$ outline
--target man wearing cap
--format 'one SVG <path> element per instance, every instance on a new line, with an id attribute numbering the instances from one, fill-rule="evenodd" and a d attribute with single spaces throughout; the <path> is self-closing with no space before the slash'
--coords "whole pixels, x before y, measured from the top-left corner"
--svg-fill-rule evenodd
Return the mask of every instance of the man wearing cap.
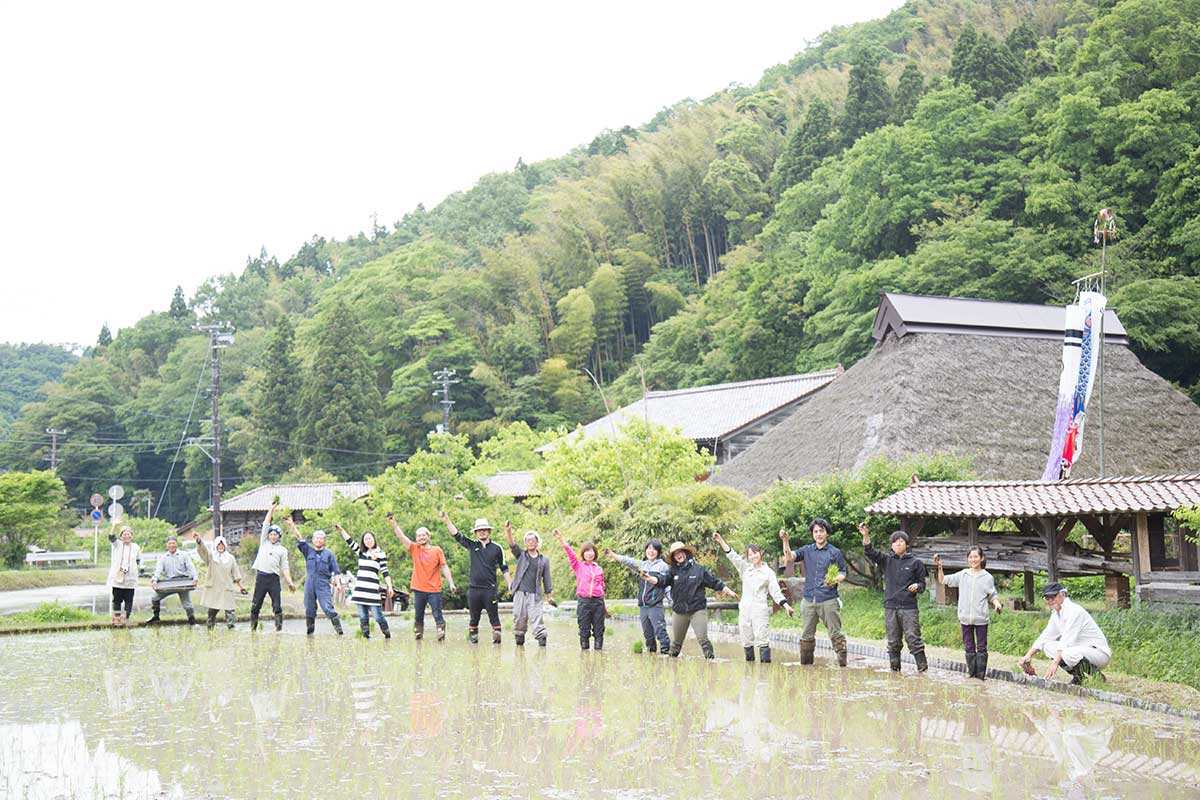
<path id="1" fill-rule="evenodd" d="M 908 552 L 909 536 L 903 531 L 894 531 L 890 537 L 890 552 L 884 554 L 872 547 L 867 524 L 862 522 L 859 527 L 866 557 L 883 570 L 885 586 L 884 611 L 888 653 L 891 671 L 898 673 L 901 669 L 902 638 L 907 645 L 919 672 L 925 672 L 928 668 L 927 656 L 921 634 L 917 597 L 926 590 L 927 571 L 923 562 Z"/>
<path id="2" fill-rule="evenodd" d="M 263 521 L 258 552 L 252 566 L 255 573 L 255 585 L 250 612 L 251 631 L 257 631 L 260 612 L 266 596 L 271 598 L 276 630 L 281 631 L 283 622 L 283 613 L 281 603 L 281 577 L 285 580 L 290 592 L 295 590 L 288 563 L 288 550 L 278 542 L 283 531 L 279 526 L 272 524 L 272 516 L 277 507 L 273 503 Z"/>
<path id="3" fill-rule="evenodd" d="M 530 627 L 539 646 L 545 647 L 547 643 L 547 630 L 543 621 L 543 591 L 546 602 L 555 605 L 552 593 L 552 585 L 549 560 L 540 550 L 541 536 L 535 531 L 527 531 L 523 538 L 524 550 L 517 545 L 510 522 L 505 521 L 505 533 L 516 564 L 511 584 L 513 603 L 513 621 L 516 646 L 523 646 L 526 632 Z"/>
<path id="4" fill-rule="evenodd" d="M 344 633 L 333 603 L 331 582 L 333 577 L 339 573 L 337 562 L 332 552 L 325 547 L 326 535 L 322 529 L 313 532 L 311 545 L 303 539 L 293 520 L 289 517 L 284 520 L 297 541 L 297 546 L 306 561 L 306 573 L 304 593 L 306 624 L 306 633 L 310 635 L 314 633 L 318 602 L 324 613 L 339 636 Z"/>
<path id="5" fill-rule="evenodd" d="M 643 570 L 640 575 L 641 579 L 653 585 L 670 586 L 672 590 L 672 623 L 670 656 L 679 657 L 689 626 L 693 630 L 705 659 L 713 659 L 715 655 L 713 646 L 707 634 L 707 601 L 704 589 L 709 588 L 737 599 L 738 595 L 702 565 L 695 561 L 695 550 L 679 540 L 670 545 L 668 560 L 670 571 L 666 576 L 653 575 Z"/>
<path id="6" fill-rule="evenodd" d="M 446 512 L 442 510 L 441 518 L 455 541 L 468 550 L 470 557 L 469 581 L 467 598 L 469 613 L 469 638 L 472 643 L 478 643 L 478 625 L 485 607 L 492 627 L 493 643 L 501 643 L 501 626 L 498 608 L 496 569 L 500 569 L 511 592 L 512 582 L 502 547 L 490 541 L 491 527 L 485 518 L 476 519 L 473 531 L 478 540 L 470 539 L 461 534 L 453 524 Z"/>
<path id="7" fill-rule="evenodd" d="M 196 624 L 194 608 L 190 598 L 190 591 L 194 589 L 197 578 L 197 570 L 189 555 L 179 551 L 176 535 L 168 535 L 166 542 L 166 553 L 158 558 L 154 572 L 151 578 L 151 587 L 155 594 L 151 601 L 152 615 L 146 624 L 158 624 L 160 620 L 161 604 L 164 598 L 177 594 L 190 624 Z"/>
<path id="8" fill-rule="evenodd" d="M 1105 667 L 1111 659 L 1112 652 L 1105 636 L 1095 621 L 1086 610 L 1069 599 L 1065 588 L 1060 582 L 1050 582 L 1045 587 L 1043 593 L 1046 606 L 1051 612 L 1047 626 L 1018 663 L 1028 675 L 1035 674 L 1031 665 L 1033 655 L 1040 650 L 1053 661 L 1045 677 L 1050 680 L 1056 673 L 1060 664 L 1065 664 L 1072 677 L 1071 683 L 1077 685 L 1082 683 L 1084 677 Z"/>

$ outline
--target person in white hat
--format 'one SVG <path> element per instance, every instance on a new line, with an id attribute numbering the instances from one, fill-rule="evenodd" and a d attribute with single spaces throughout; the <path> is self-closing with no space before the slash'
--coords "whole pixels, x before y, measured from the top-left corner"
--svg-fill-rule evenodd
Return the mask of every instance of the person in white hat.
<path id="1" fill-rule="evenodd" d="M 446 512 L 442 510 L 441 518 L 455 541 L 468 550 L 470 557 L 469 581 L 467 598 L 469 613 L 469 638 L 472 643 L 478 643 L 478 624 L 485 608 L 492 628 L 493 644 L 501 643 L 501 625 L 499 616 L 496 571 L 500 570 L 511 592 L 511 579 L 502 548 L 490 540 L 492 528 L 485 518 L 476 519 L 473 532 L 478 539 L 471 539 L 461 534 L 453 524 Z"/>

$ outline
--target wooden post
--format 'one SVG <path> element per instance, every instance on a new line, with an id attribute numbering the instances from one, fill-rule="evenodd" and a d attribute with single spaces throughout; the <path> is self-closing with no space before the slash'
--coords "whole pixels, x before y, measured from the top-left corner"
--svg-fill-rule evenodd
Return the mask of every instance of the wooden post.
<path id="1" fill-rule="evenodd" d="M 1047 566 L 1048 582 L 1058 581 L 1058 569 L 1057 560 L 1059 547 L 1057 526 L 1051 518 L 1039 517 L 1037 521 L 1038 531 L 1047 547 Z"/>
<path id="2" fill-rule="evenodd" d="M 1130 581 L 1127 575 L 1105 575 L 1106 607 L 1110 609 L 1117 608 L 1130 608 Z"/>
<path id="3" fill-rule="evenodd" d="M 1026 570 L 1023 574 L 1024 584 L 1024 598 L 1026 606 L 1026 610 L 1035 610 L 1034 599 L 1034 577 L 1031 571 Z"/>
<path id="4" fill-rule="evenodd" d="M 968 542 L 968 546 L 975 546 L 979 544 L 979 519 L 970 518 L 966 520 L 966 531 Z"/>
<path id="5" fill-rule="evenodd" d="M 1139 512 L 1136 516 L 1135 526 L 1136 530 L 1133 539 L 1134 572 L 1139 584 L 1143 582 L 1143 576 L 1151 571 L 1148 516 L 1145 512 Z"/>

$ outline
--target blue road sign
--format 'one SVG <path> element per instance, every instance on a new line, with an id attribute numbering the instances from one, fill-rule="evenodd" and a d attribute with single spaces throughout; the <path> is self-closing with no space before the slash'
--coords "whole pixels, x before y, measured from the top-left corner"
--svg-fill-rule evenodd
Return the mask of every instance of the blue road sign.
<path id="1" fill-rule="evenodd" d="M 102 512 L 98 509 L 94 509 L 91 513 L 91 517 L 92 521 L 97 523 L 101 521 L 103 516 Z"/>

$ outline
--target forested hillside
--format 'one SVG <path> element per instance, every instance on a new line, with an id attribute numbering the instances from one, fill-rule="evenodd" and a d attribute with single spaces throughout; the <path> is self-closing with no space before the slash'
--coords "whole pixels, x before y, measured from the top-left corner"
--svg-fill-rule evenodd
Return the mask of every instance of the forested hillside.
<path id="1" fill-rule="evenodd" d="M 1177 0 L 1102 2 L 919 0 L 876 22 L 832 30 L 788 63 L 767 69 L 760 83 L 674 104 L 642 126 L 614 127 L 562 158 L 483 177 L 473 188 L 344 242 L 315 237 L 285 261 L 262 252 L 237 273 L 217 276 L 116 336 L 102 335 L 93 351 L 21 413 L 0 453 L 2 463 L 18 468 L 41 465 L 49 426 L 69 428 L 59 471 L 76 499 L 114 479 L 167 497 L 160 514 L 188 518 L 208 501 L 209 459 L 181 440 L 207 431 L 207 339 L 192 329 L 196 321 L 231 323 L 238 337 L 221 355 L 228 485 L 274 479 L 305 461 L 345 479 L 374 474 L 417 449 L 441 415 L 432 398 L 434 370 L 457 369 L 453 423 L 478 443 L 516 420 L 538 429 L 587 421 L 604 409 L 587 369 L 615 403 L 642 391 L 849 365 L 866 351 L 878 290 L 894 290 L 1052 303 L 1071 299 L 1071 280 L 1096 268 L 1091 224 L 1101 206 L 1117 213 L 1118 240 L 1109 250 L 1110 296 L 1148 366 L 1200 398 L 1200 37 L 1195 4 Z"/>
<path id="2" fill-rule="evenodd" d="M 59 380 L 66 368 L 77 360 L 76 356 L 62 346 L 43 344 L 16 344 L 0 343 L 0 432 L 5 431 L 24 405 L 41 397 L 41 390 L 44 384 Z"/>

